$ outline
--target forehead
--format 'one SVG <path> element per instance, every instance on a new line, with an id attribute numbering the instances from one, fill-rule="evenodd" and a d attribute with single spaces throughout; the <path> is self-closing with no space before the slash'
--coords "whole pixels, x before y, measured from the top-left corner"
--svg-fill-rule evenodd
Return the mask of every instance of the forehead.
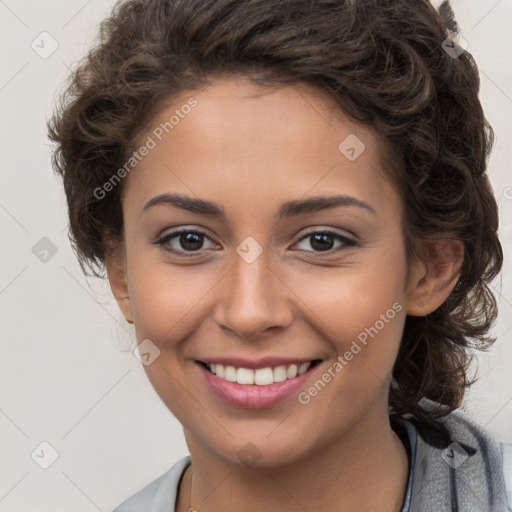
<path id="1" fill-rule="evenodd" d="M 346 117 L 330 98 L 304 85 L 269 87 L 257 86 L 244 78 L 216 81 L 200 90 L 184 91 L 170 100 L 151 121 L 139 139 L 141 145 L 151 140 L 151 148 L 128 176 L 124 196 L 130 196 L 130 203 L 141 209 L 146 201 L 163 192 L 179 192 L 238 206 L 259 201 L 266 206 L 307 195 L 323 195 L 335 192 L 350 194 L 378 206 L 390 201 L 386 194 L 393 193 L 382 166 L 384 145 L 380 137 Z"/>

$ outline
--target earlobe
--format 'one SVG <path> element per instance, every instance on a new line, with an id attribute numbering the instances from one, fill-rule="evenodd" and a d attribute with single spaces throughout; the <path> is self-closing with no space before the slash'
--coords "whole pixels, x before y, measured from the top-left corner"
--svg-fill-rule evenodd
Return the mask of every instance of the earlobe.
<path id="1" fill-rule="evenodd" d="M 411 272 L 409 282 L 409 291 L 407 301 L 406 314 L 413 316 L 425 316 L 431 313 L 444 303 L 454 288 L 459 277 L 464 255 L 464 246 L 462 241 L 453 239 L 442 239 L 438 240 L 423 240 L 425 256 L 423 261 L 415 263 Z"/>
<path id="2" fill-rule="evenodd" d="M 133 317 L 130 305 L 130 301 L 129 292 L 127 284 L 126 260 L 124 256 L 120 254 L 118 250 L 109 248 L 106 252 L 105 259 L 105 266 L 112 292 L 121 311 L 128 323 L 133 324 Z"/>

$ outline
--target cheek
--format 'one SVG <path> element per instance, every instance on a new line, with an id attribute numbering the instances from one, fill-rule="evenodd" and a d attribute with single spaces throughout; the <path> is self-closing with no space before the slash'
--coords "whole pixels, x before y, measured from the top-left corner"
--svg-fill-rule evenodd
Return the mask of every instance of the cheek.
<path id="1" fill-rule="evenodd" d="M 375 359 L 385 366 L 392 365 L 401 336 L 405 317 L 404 295 L 402 289 L 403 283 L 392 279 L 393 274 L 389 271 L 387 279 L 381 274 L 373 275 L 369 272 L 362 277 L 347 269 L 347 276 L 339 274 L 337 278 L 329 279 L 313 293 L 309 291 L 304 302 L 319 320 L 314 320 L 316 327 L 335 350 L 337 355 L 343 355 L 348 352 L 347 359 L 357 361 L 361 366 Z M 300 290 L 296 294 L 300 296 Z"/>
<path id="2" fill-rule="evenodd" d="M 129 262 L 128 283 L 131 308 L 134 318 L 139 340 L 146 337 L 167 345 L 171 340 L 183 338 L 195 318 L 201 310 L 201 306 L 213 290 L 220 276 L 207 265 L 177 265 L 166 262 L 165 255 L 159 253 L 160 249 L 153 247 L 142 247 L 143 243 L 133 243 L 128 248 L 130 258 Z"/>
<path id="3" fill-rule="evenodd" d="M 318 273 L 315 278 L 310 276 L 297 281 L 293 288 L 297 295 L 303 297 L 304 303 L 311 312 L 309 318 L 316 317 L 315 325 L 336 352 L 336 356 L 343 356 L 347 362 L 345 373 L 350 373 L 355 381 L 364 377 L 361 371 L 369 368 L 382 378 L 386 378 L 392 367 L 397 353 L 405 321 L 405 287 L 406 265 L 405 255 L 399 245 L 397 249 L 377 250 L 369 249 L 365 260 L 344 268 L 333 269 L 333 272 Z"/>
<path id="4" fill-rule="evenodd" d="M 305 303 L 330 326 L 353 332 L 354 327 L 359 329 L 372 325 L 397 301 L 404 307 L 406 266 L 405 258 L 401 251 L 380 249 L 365 249 L 366 254 L 351 261 L 345 266 L 328 270 L 322 269 L 308 274 L 295 277 L 294 291 L 303 298 Z"/>

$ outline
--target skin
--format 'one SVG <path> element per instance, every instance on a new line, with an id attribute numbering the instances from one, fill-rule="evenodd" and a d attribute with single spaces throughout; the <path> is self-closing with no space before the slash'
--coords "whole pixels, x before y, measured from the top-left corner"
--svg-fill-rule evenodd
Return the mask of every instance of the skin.
<path id="1" fill-rule="evenodd" d="M 349 120 L 321 94 L 304 86 L 262 88 L 241 77 L 231 77 L 174 97 L 148 126 L 142 140 L 193 96 L 199 104 L 162 139 L 125 179 L 122 199 L 125 234 L 124 246 L 117 252 L 108 252 L 106 263 L 111 288 L 126 319 L 134 323 L 138 342 L 149 338 L 162 352 L 144 371 L 161 399 L 182 424 L 193 463 L 181 481 L 176 510 L 223 511 L 400 511 L 403 503 L 409 471 L 407 452 L 390 426 L 388 416 L 389 381 L 407 314 L 424 316 L 443 304 L 455 284 L 464 253 L 460 242 L 448 240 L 424 243 L 425 261 L 407 264 L 401 227 L 402 201 L 382 169 L 385 145 L 378 135 Z M 267 355 L 324 360 L 309 377 L 306 390 L 345 352 L 364 329 L 371 326 L 397 302 L 403 309 L 305 406 L 294 395 L 276 406 L 257 410 L 235 408 L 211 393 L 194 361 L 216 356 L 238 355 L 252 359 Z M 350 195 L 372 206 L 374 213 L 355 206 L 342 206 L 279 220 L 276 213 L 283 202 L 337 193 Z M 183 226 L 206 233 L 201 254 L 186 259 L 152 243 L 157 237 Z M 217 202 L 227 212 L 224 220 L 162 204 L 142 211 L 146 202 L 162 193 L 178 193 Z M 351 246 L 332 236 L 333 248 L 326 252 L 307 234 L 329 228 L 357 243 Z M 355 161 L 349 161 L 338 149 L 339 143 L 354 133 L 367 147 Z M 237 246 L 250 235 L 264 250 L 250 265 L 236 253 Z M 261 456 L 252 466 L 240 459 L 236 453 L 250 441 Z M 177 235 L 167 246 L 188 255 Z"/>

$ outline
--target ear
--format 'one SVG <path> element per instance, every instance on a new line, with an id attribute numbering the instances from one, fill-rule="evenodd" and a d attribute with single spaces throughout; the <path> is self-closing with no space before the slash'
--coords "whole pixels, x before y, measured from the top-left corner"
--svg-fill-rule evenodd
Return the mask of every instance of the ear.
<path id="1" fill-rule="evenodd" d="M 130 300 L 127 283 L 127 275 L 126 258 L 123 250 L 117 246 L 115 248 L 112 244 L 106 243 L 105 266 L 107 272 L 110 285 L 113 294 L 123 315 L 128 323 L 133 324 L 133 317 L 130 305 Z"/>
<path id="2" fill-rule="evenodd" d="M 425 316 L 434 311 L 447 299 L 454 287 L 459 277 L 464 255 L 464 245 L 460 240 L 450 239 L 442 239 L 438 240 L 422 240 L 423 250 L 423 259 L 414 263 L 410 273 L 406 313 L 413 316 Z"/>

